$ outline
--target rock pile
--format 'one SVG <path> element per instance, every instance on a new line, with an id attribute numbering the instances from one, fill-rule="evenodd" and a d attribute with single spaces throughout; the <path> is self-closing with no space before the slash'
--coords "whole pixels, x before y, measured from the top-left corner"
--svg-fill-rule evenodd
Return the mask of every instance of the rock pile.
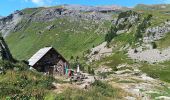
<path id="1" fill-rule="evenodd" d="M 116 29 L 117 34 L 125 33 L 129 31 L 129 30 L 133 25 L 137 23 L 140 17 L 141 16 L 137 13 L 133 11 L 125 11 L 127 12 L 123 12 L 119 14 L 118 18 L 116 18 L 112 21 L 113 25 L 117 26 L 115 27 Z"/>
<path id="2" fill-rule="evenodd" d="M 146 36 L 143 38 L 143 42 L 147 43 L 150 42 L 157 40 L 158 40 L 165 37 L 166 33 L 170 32 L 170 21 L 165 22 L 164 24 L 162 24 L 159 26 L 154 27 L 146 29 L 146 33 L 145 31 Z"/>
<path id="3" fill-rule="evenodd" d="M 133 52 L 136 50 L 134 49 L 129 49 L 128 54 L 128 56 L 132 59 L 139 61 L 146 61 L 150 63 L 163 62 L 169 60 L 170 60 L 170 48 L 166 48 L 168 49 L 165 49 L 161 51 L 157 49 L 151 49 L 142 51 L 142 50 L 137 52 Z"/>
<path id="4" fill-rule="evenodd" d="M 90 20 L 111 20 L 112 18 L 111 14 L 107 14 L 99 12 L 92 11 L 88 12 L 79 10 L 75 10 L 67 9 L 63 7 L 59 8 L 48 8 L 44 9 L 37 13 L 33 19 L 31 20 L 35 21 L 39 21 L 42 22 L 47 21 L 51 21 L 57 18 L 61 18 L 65 17 L 69 18 L 68 17 L 72 19 L 83 19 L 87 20 L 85 19 Z"/>
<path id="5" fill-rule="evenodd" d="M 11 31 L 13 31 L 17 24 L 21 21 L 23 14 L 21 11 L 18 11 L 14 12 L 15 13 L 9 15 L 9 16 L 1 18 L 0 19 L 0 32 L 2 32 L 2 34 L 5 38 Z"/>
<path id="6" fill-rule="evenodd" d="M 103 42 L 102 44 L 98 45 L 98 46 L 91 49 L 91 53 L 87 56 L 90 62 L 99 60 L 104 57 L 108 56 L 112 54 L 112 48 L 107 48 L 106 44 L 107 46 L 107 42 Z"/>

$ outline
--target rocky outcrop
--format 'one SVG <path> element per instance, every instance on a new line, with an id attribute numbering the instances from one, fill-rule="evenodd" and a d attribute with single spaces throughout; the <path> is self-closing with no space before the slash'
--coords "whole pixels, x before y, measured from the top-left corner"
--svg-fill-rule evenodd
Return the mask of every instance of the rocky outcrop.
<path id="1" fill-rule="evenodd" d="M 0 38 L 0 59 L 5 60 L 12 61 L 13 63 L 14 60 L 11 53 L 10 52 L 10 51 L 3 37 L 1 35 Z"/>
<path id="2" fill-rule="evenodd" d="M 127 12 L 123 12 L 119 14 L 118 18 L 113 21 L 113 24 L 117 25 L 116 26 L 117 31 L 118 29 L 117 34 L 119 34 L 124 33 L 128 31 L 133 25 L 139 21 L 140 15 L 137 13 L 133 11 L 125 11 Z"/>
<path id="3" fill-rule="evenodd" d="M 142 50 L 140 47 L 136 49 L 131 49 L 131 47 L 128 51 L 128 56 L 132 59 L 139 61 L 145 61 L 150 63 L 154 63 L 167 61 L 170 60 L 170 48 L 166 48 L 166 49 L 160 51 L 159 49 L 150 49 L 142 51 Z"/>
<path id="4" fill-rule="evenodd" d="M 21 11 L 18 11 L 14 12 L 15 13 L 9 15 L 9 16 L 1 18 L 0 21 L 0 32 L 2 32 L 2 36 L 6 37 L 10 32 L 14 30 L 15 26 L 21 21 L 23 13 Z"/>
<path id="5" fill-rule="evenodd" d="M 90 6 L 76 5 L 63 5 L 64 8 L 71 10 L 81 11 L 86 12 L 100 12 L 104 13 L 111 12 L 118 12 L 123 9 L 125 8 L 117 5 L 112 5 L 98 6 Z"/>
<path id="6" fill-rule="evenodd" d="M 107 48 L 107 42 L 103 42 L 103 43 L 91 49 L 91 53 L 86 57 L 90 60 L 88 61 L 91 62 L 99 60 L 104 57 L 109 56 L 112 54 L 112 49 L 114 48 Z"/>
<path id="7" fill-rule="evenodd" d="M 159 26 L 154 27 L 146 29 L 145 35 L 143 39 L 143 40 L 145 43 L 152 42 L 156 40 L 158 40 L 165 37 L 168 32 L 170 32 L 170 21 L 165 22 L 164 24 L 162 24 Z"/>
<path id="8" fill-rule="evenodd" d="M 11 31 L 15 32 L 19 30 L 27 28 L 28 25 L 29 27 L 29 23 L 34 22 L 43 22 L 52 21 L 61 18 L 66 18 L 70 20 L 71 21 L 79 21 L 83 19 L 84 20 L 92 20 L 96 22 L 100 22 L 104 20 L 112 20 L 112 16 L 113 12 L 120 12 L 123 8 L 124 7 L 116 6 L 97 6 L 99 7 L 91 6 L 73 5 L 60 5 L 62 6 L 51 7 L 47 7 L 35 8 L 25 9 L 20 11 L 16 11 L 12 14 L 6 17 L 0 18 L 0 31 L 5 38 Z M 22 21 L 22 24 L 17 24 L 23 20 L 25 21 Z"/>
<path id="9" fill-rule="evenodd" d="M 112 26 L 111 26 L 109 31 L 108 32 L 105 37 L 105 41 L 109 42 L 107 43 L 111 42 L 114 37 L 120 34 L 125 33 L 129 33 L 134 25 L 137 24 L 138 24 L 139 18 L 140 20 L 140 16 L 139 14 L 135 12 L 130 10 L 130 11 L 121 12 L 118 16 L 118 18 L 115 18 L 112 22 Z"/>
<path id="10" fill-rule="evenodd" d="M 40 21 L 42 22 L 47 21 L 51 21 L 58 18 L 63 18 L 65 17 L 73 19 L 82 19 L 87 20 L 85 19 L 94 20 L 112 20 L 112 18 L 111 14 L 106 14 L 99 12 L 93 11 L 87 12 L 79 10 L 73 10 L 67 9 L 63 7 L 59 8 L 48 8 L 44 9 L 37 13 L 33 19 L 33 21 Z"/>
<path id="11" fill-rule="evenodd" d="M 123 8 L 124 7 L 114 5 L 110 6 L 90 6 L 74 5 L 62 5 L 59 7 L 54 7 L 46 8 L 42 10 L 38 13 L 36 14 L 34 19 L 32 20 L 35 21 L 50 21 L 54 19 L 59 18 L 67 17 L 77 19 L 82 19 L 99 20 L 112 20 L 112 14 L 110 13 L 117 12 L 117 13 L 120 12 Z"/>
<path id="12" fill-rule="evenodd" d="M 127 12 L 123 12 L 119 14 L 118 19 L 116 22 L 117 25 L 119 25 L 123 23 L 128 22 L 132 24 L 139 20 L 139 16 L 140 18 L 139 14 L 133 11 L 125 11 Z"/>

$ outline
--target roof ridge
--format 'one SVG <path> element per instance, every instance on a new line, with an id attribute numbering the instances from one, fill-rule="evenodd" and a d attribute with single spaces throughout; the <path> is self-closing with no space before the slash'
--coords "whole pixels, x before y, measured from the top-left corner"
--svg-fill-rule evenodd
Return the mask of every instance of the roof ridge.
<path id="1" fill-rule="evenodd" d="M 53 48 L 54 47 L 45 47 L 43 48 L 42 48 L 39 50 L 28 60 L 30 66 L 31 65 L 32 66 L 42 58 L 47 52 Z"/>

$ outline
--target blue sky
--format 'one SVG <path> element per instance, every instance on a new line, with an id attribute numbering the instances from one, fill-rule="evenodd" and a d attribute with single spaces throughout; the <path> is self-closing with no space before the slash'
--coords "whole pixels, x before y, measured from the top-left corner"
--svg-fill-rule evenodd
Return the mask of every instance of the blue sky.
<path id="1" fill-rule="evenodd" d="M 0 15 L 5 16 L 6 16 L 15 11 L 16 10 L 20 10 L 26 8 L 35 7 L 44 6 L 48 6 L 64 4 L 74 4 L 91 5 L 114 5 L 112 4 L 116 5 L 132 7 L 136 5 L 137 4 L 160 4 L 164 3 L 169 4 L 170 2 L 170 0 L 1 0 L 0 3 Z"/>

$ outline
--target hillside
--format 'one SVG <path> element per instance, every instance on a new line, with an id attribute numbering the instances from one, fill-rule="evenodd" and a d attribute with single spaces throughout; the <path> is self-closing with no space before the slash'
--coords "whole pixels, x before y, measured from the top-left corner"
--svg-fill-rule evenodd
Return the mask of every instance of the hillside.
<path id="1" fill-rule="evenodd" d="M 134 9 L 141 10 L 153 10 L 153 11 L 157 10 L 162 11 L 166 11 L 170 10 L 170 5 L 168 4 L 163 4 L 151 5 L 140 4 L 136 5 Z"/>
<path id="2" fill-rule="evenodd" d="M 12 14 L 6 17 L 0 18 L 0 30 L 8 45 L 14 58 L 18 60 L 27 60 L 36 52 L 41 48 L 47 46 L 52 46 L 60 52 L 66 59 L 70 61 L 71 68 L 75 68 L 78 60 L 82 71 L 87 72 L 97 78 L 97 79 L 87 91 L 79 88 L 75 85 L 65 81 L 63 77 L 56 79 L 47 78 L 46 76 L 38 76 L 43 73 L 34 72 L 30 71 L 26 65 L 20 65 L 21 69 L 24 66 L 25 70 L 15 71 L 14 68 L 5 70 L 7 74 L 0 76 L 0 84 L 8 83 L 11 98 L 15 94 L 25 95 L 30 91 L 29 88 L 35 90 L 30 98 L 36 98 L 36 95 L 43 94 L 39 96 L 47 99 L 51 98 L 52 100 L 56 98 L 64 99 L 68 100 L 72 99 L 76 100 L 83 99 L 102 99 L 106 100 L 115 99 L 137 100 L 163 99 L 169 98 L 170 94 L 170 77 L 169 79 L 170 71 L 169 63 L 170 57 L 170 33 L 170 17 L 169 19 L 170 6 L 162 4 L 158 5 L 146 5 L 140 4 L 132 8 L 130 8 L 113 5 L 114 6 L 98 6 L 64 5 L 51 7 L 27 8 L 20 11 L 16 11 Z M 7 81 L 10 75 L 10 73 L 19 78 L 7 83 Z M 1 95 L 4 98 L 9 95 L 5 93 Z M 14 83 L 19 80 L 16 89 Z M 23 79 L 22 75 L 26 76 L 27 80 Z M 42 94 L 39 89 L 39 88 L 43 88 Z M 13 95 L 11 91 L 17 91 Z M 16 64 L 10 66 L 18 67 Z M 46 87 L 47 84 L 53 87 Z M 28 82 L 26 84 L 22 83 L 24 81 Z M 31 87 L 30 83 L 36 87 Z M 18 85 L 24 84 L 24 87 Z M 55 88 L 59 85 L 59 89 Z M 44 84 L 40 83 L 44 81 Z M 3 93 L 4 89 L 0 94 Z"/>
<path id="3" fill-rule="evenodd" d="M 62 53 L 65 57 L 70 58 L 70 56 L 76 56 L 81 55 L 79 51 L 84 52 L 96 45 L 97 45 L 104 41 L 104 34 L 106 34 L 110 27 L 112 18 L 112 14 L 108 13 L 108 14 L 101 12 L 109 9 L 100 8 L 96 8 L 96 9 L 89 7 L 89 10 L 81 11 L 81 9 L 77 10 L 72 10 L 72 6 L 64 6 L 62 7 L 39 8 L 35 8 L 25 9 L 21 11 L 18 11 L 11 15 L 6 18 L 2 19 L 2 22 L 7 22 L 8 18 L 12 17 L 13 20 L 10 22 L 8 22 L 13 24 L 11 28 L 8 24 L 4 24 L 6 25 L 6 27 L 2 27 L 2 30 L 1 30 L 6 38 L 10 48 L 15 57 L 19 59 L 27 59 L 39 49 L 45 46 L 53 45 L 51 46 L 53 46 Z M 8 36 L 9 32 L 11 34 Z M 112 12 L 116 12 L 118 11 L 114 11 Z M 19 50 L 20 52 L 17 51 Z"/>

